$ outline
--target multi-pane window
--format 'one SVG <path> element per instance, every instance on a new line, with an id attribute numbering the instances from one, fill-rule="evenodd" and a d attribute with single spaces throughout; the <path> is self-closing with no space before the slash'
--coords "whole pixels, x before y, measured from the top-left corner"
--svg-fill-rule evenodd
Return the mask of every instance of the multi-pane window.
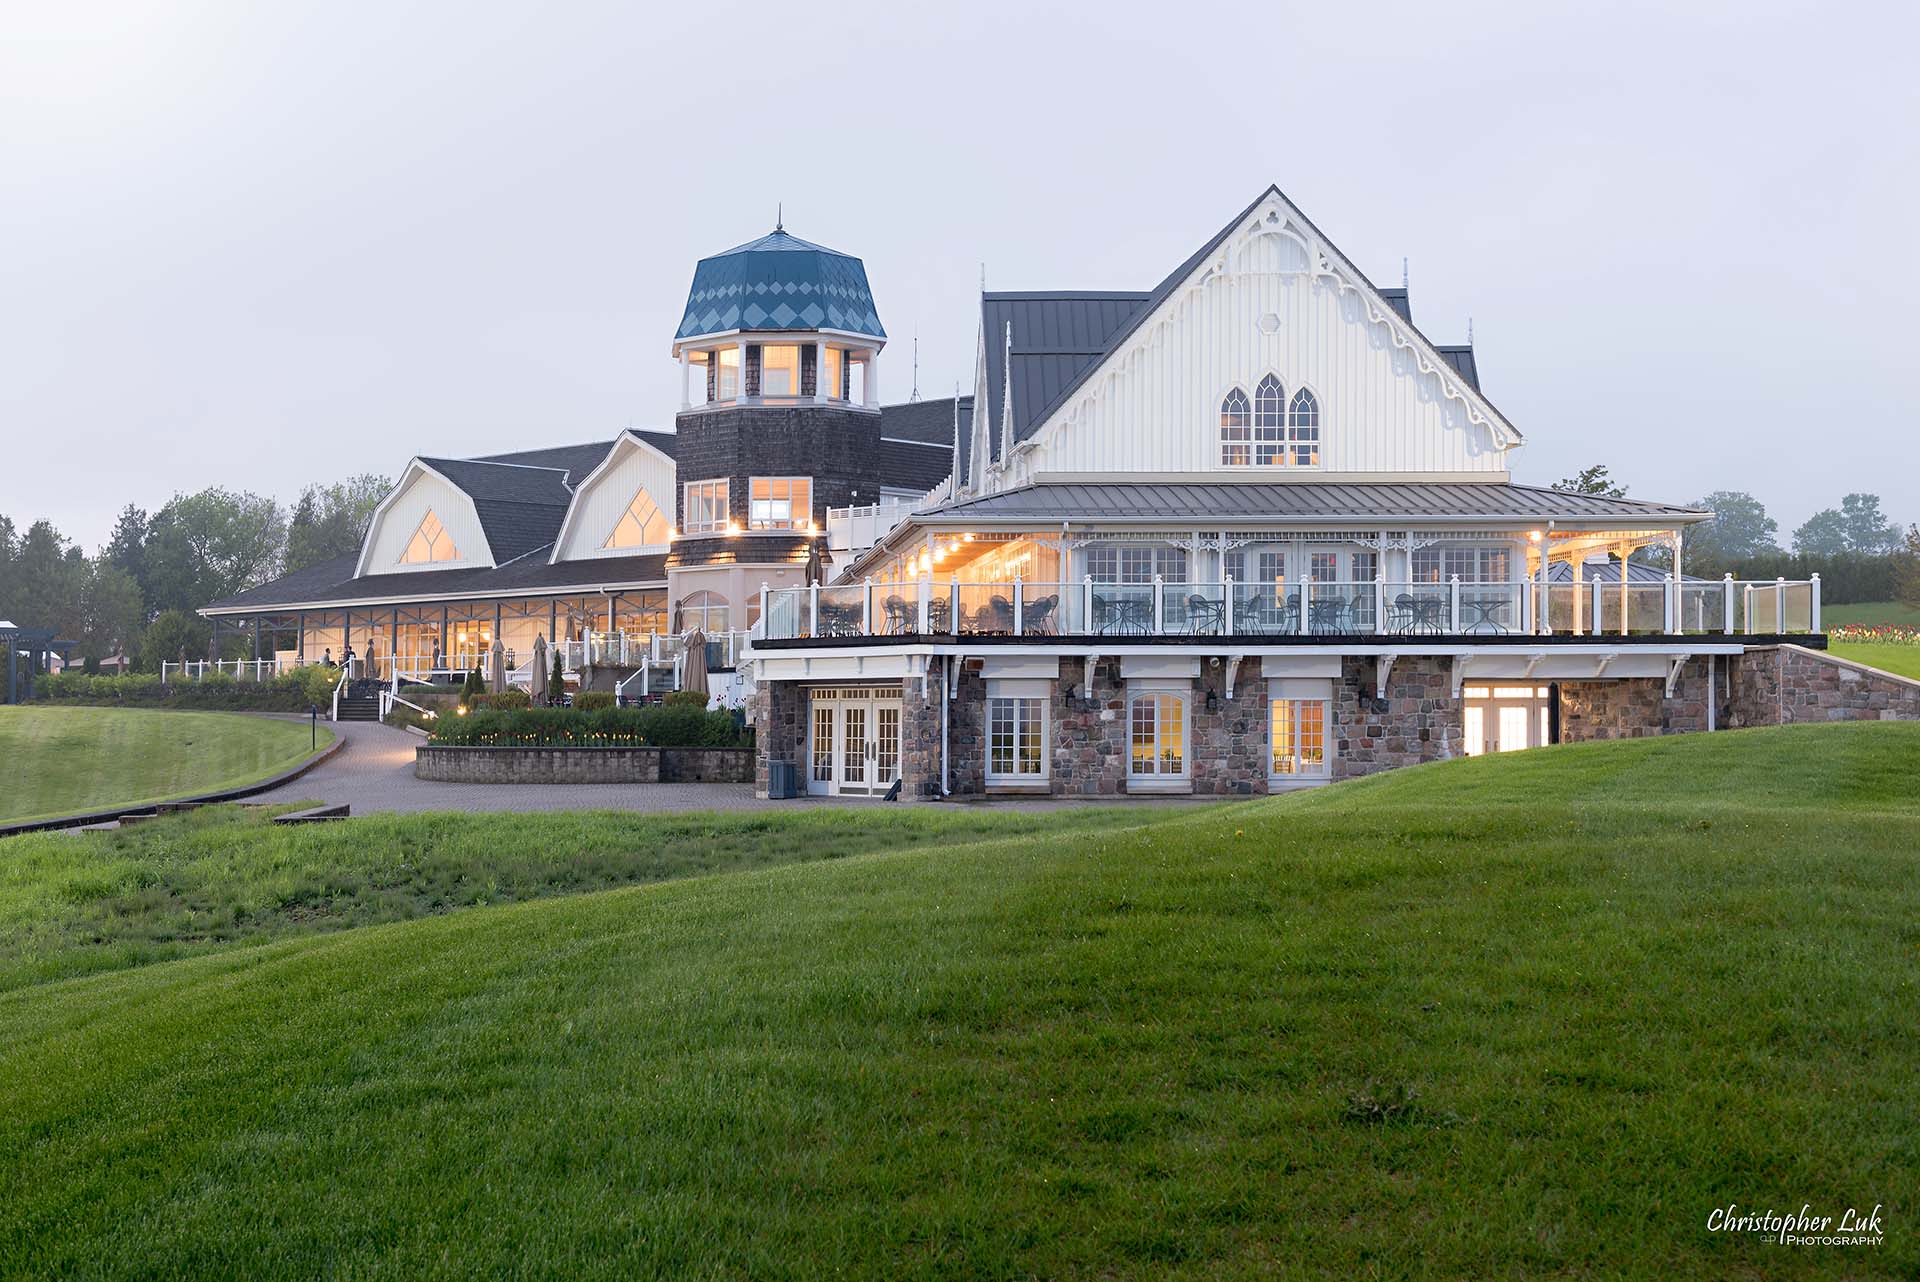
<path id="1" fill-rule="evenodd" d="M 727 401 L 739 399 L 741 384 L 740 351 L 739 347 L 726 347 L 715 351 L 709 359 L 710 385 L 713 400 Z"/>
<path id="2" fill-rule="evenodd" d="M 1086 554 L 1087 575 L 1097 583 L 1114 584 L 1150 584 L 1157 573 L 1165 582 L 1180 583 L 1186 582 L 1187 558 L 1185 549 L 1149 544 L 1103 544 L 1089 547 Z"/>
<path id="3" fill-rule="evenodd" d="M 1282 581 L 1286 575 L 1285 552 L 1278 549 L 1260 551 L 1250 554 L 1242 548 L 1225 552 L 1224 563 L 1226 575 L 1239 584 L 1258 583 L 1273 584 Z"/>
<path id="4" fill-rule="evenodd" d="M 1223 466 L 1319 466 L 1320 411 L 1316 395 L 1306 388 L 1297 388 L 1290 400 L 1282 382 L 1271 373 L 1260 380 L 1251 399 L 1238 387 L 1231 389 L 1222 401 L 1220 424 L 1220 461 Z"/>
<path id="5" fill-rule="evenodd" d="M 1316 582 L 1336 582 L 1339 578 L 1340 553 L 1334 552 L 1312 552 L 1310 556 L 1310 578 Z"/>
<path id="6" fill-rule="evenodd" d="M 1272 375 L 1266 375 L 1257 386 L 1254 403 L 1253 443 L 1255 464 L 1263 466 L 1277 465 L 1286 461 L 1285 392 L 1279 380 Z"/>
<path id="7" fill-rule="evenodd" d="M 642 488 L 638 491 L 605 543 L 602 549 L 613 549 L 665 544 L 669 541 L 670 523 L 646 490 Z"/>
<path id="8" fill-rule="evenodd" d="M 1326 749 L 1327 700 L 1318 699 L 1281 698 L 1271 699 L 1271 753 L 1270 774 L 1274 776 L 1303 776 L 1325 775 L 1329 771 Z"/>
<path id="9" fill-rule="evenodd" d="M 680 603 L 677 610 L 679 620 L 678 631 L 685 632 L 697 628 L 711 636 L 716 633 L 728 631 L 730 624 L 730 603 L 724 595 L 711 591 L 696 591 L 686 596 Z"/>
<path id="10" fill-rule="evenodd" d="M 810 478 L 801 477 L 778 478 L 756 477 L 750 481 L 749 528 L 762 530 L 805 529 L 811 518 Z"/>
<path id="11" fill-rule="evenodd" d="M 1294 466 L 1317 466 L 1319 461 L 1319 408 L 1317 399 L 1311 391 L 1303 388 L 1296 391 L 1290 404 L 1287 434 L 1289 461 Z"/>
<path id="12" fill-rule="evenodd" d="M 1356 551 L 1351 554 L 1351 564 L 1352 578 L 1357 582 L 1372 582 L 1378 579 L 1379 555 L 1376 551 Z"/>
<path id="13" fill-rule="evenodd" d="M 760 348 L 760 395 L 764 397 L 787 397 L 799 395 L 800 387 L 800 348 L 792 345 L 765 345 Z"/>
<path id="14" fill-rule="evenodd" d="M 845 399 L 845 355 L 842 350 L 831 347 L 823 347 L 822 352 L 823 368 L 819 374 L 828 399 Z"/>
<path id="15" fill-rule="evenodd" d="M 460 560 L 460 554 L 451 537 L 435 513 L 429 509 L 410 540 L 400 559 L 402 564 L 422 564 Z"/>
<path id="16" fill-rule="evenodd" d="M 1033 782 L 1046 778 L 1046 698 L 1039 693 L 1025 691 L 1019 683 L 992 682 L 989 689 L 988 706 L 988 744 L 987 775 L 989 779 Z"/>
<path id="17" fill-rule="evenodd" d="M 1504 548 L 1424 548 L 1413 551 L 1411 559 L 1412 580 L 1417 583 L 1443 583 L 1456 576 L 1464 583 L 1503 583 L 1508 581 L 1510 566 L 1510 551 Z"/>
<path id="18" fill-rule="evenodd" d="M 1251 462 L 1251 407 L 1246 393 L 1237 387 L 1230 390 L 1222 402 L 1220 417 L 1221 439 L 1221 463 L 1226 466 L 1245 466 Z"/>
<path id="19" fill-rule="evenodd" d="M 684 489 L 684 511 L 683 532 L 689 534 L 724 531 L 728 526 L 729 483 L 726 479 L 687 482 Z"/>
<path id="20" fill-rule="evenodd" d="M 1181 777 L 1186 773 L 1185 742 L 1185 698 L 1175 693 L 1142 693 L 1134 695 L 1130 702 L 1130 774 L 1144 777 Z"/>
<path id="21" fill-rule="evenodd" d="M 833 775 L 835 705 L 827 702 L 817 702 L 812 705 L 811 774 L 813 781 L 825 783 L 832 782 Z"/>

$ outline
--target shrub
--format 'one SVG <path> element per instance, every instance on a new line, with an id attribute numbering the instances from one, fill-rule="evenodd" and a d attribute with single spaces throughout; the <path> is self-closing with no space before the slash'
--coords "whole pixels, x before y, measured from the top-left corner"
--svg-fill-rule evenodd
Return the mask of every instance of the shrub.
<path id="1" fill-rule="evenodd" d="M 751 742 L 730 712 L 661 705 L 641 708 L 559 709 L 538 708 L 481 710 L 462 718 L 441 717 L 432 727 L 433 743 L 460 746 L 581 746 L 742 747 Z"/>
<path id="2" fill-rule="evenodd" d="M 527 691 L 520 689 L 509 689 L 499 693 L 483 692 L 466 696 L 466 703 L 471 710 L 490 709 L 508 710 L 530 708 L 531 698 Z"/>
<path id="3" fill-rule="evenodd" d="M 668 706 L 686 706 L 704 708 L 710 703 L 708 694 L 697 691 L 676 690 L 663 695 L 663 703 Z"/>
<path id="4" fill-rule="evenodd" d="M 601 691 L 587 691 L 574 696 L 573 708 L 587 712 L 596 711 L 612 707 L 617 703 L 615 697 L 611 692 Z"/>
<path id="5" fill-rule="evenodd" d="M 159 707 L 204 710 L 271 711 L 304 712 L 311 706 L 328 707 L 338 671 L 314 664 L 258 681 L 247 679 L 236 680 L 228 673 L 215 674 L 198 681 L 175 681 L 164 686 L 156 674 L 91 675 L 80 672 L 66 672 L 36 678 L 34 685 L 35 700 L 62 703 Z"/>

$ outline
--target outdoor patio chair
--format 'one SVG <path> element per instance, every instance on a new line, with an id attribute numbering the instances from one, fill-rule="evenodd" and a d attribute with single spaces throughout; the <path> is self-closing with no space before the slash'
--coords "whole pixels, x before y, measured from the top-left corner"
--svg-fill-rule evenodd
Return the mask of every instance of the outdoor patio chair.
<path id="1" fill-rule="evenodd" d="M 1055 615 L 1060 599 L 1059 594 L 1049 594 L 1028 602 L 1023 602 L 1022 631 L 1027 634 L 1052 635 L 1058 630 Z"/>
<path id="2" fill-rule="evenodd" d="M 917 608 L 898 595 L 889 595 L 883 602 L 887 631 L 891 634 L 900 635 L 915 632 L 917 625 Z"/>
<path id="3" fill-rule="evenodd" d="M 1188 630 L 1192 635 L 1215 634 L 1223 630 L 1225 625 L 1225 611 L 1223 601 L 1211 599 L 1199 593 L 1191 593 L 1186 598 Z"/>

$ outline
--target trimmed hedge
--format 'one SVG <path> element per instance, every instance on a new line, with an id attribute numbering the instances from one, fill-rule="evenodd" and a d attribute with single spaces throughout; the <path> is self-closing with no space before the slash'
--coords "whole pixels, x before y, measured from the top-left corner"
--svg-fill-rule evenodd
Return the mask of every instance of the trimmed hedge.
<path id="1" fill-rule="evenodd" d="M 509 689 L 498 693 L 484 692 L 464 696 L 463 700 L 470 710 L 512 710 L 530 708 L 532 701 L 528 692 L 520 689 Z"/>
<path id="2" fill-rule="evenodd" d="M 432 727 L 431 743 L 455 746 L 587 747 L 605 746 L 710 747 L 746 747 L 753 741 L 732 713 L 685 706 L 658 705 L 638 708 L 486 710 L 459 717 L 441 716 Z"/>
<path id="3" fill-rule="evenodd" d="M 332 692 L 340 677 L 340 670 L 322 665 L 309 665 L 259 681 L 238 679 L 226 674 L 212 675 L 201 681 L 177 681 L 165 686 L 156 674 L 103 675 L 67 672 L 36 677 L 33 684 L 34 702 L 176 708 L 180 709 L 305 712 L 311 705 L 330 708 Z"/>
<path id="4" fill-rule="evenodd" d="M 574 696 L 572 706 L 578 710 L 590 712 L 597 711 L 616 706 L 616 699 L 612 692 L 604 691 L 585 691 Z"/>

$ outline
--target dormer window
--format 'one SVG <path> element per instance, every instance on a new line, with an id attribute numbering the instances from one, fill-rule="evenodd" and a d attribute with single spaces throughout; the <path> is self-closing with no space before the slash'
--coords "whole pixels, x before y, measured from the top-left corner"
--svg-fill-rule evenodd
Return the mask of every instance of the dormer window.
<path id="1" fill-rule="evenodd" d="M 425 564 L 456 561 L 461 558 L 451 536 L 433 511 L 429 509 L 410 540 L 400 559 L 401 564 Z"/>
<path id="2" fill-rule="evenodd" d="M 1239 387 L 1230 388 L 1220 406 L 1220 464 L 1224 467 L 1316 467 L 1319 463 L 1319 406 L 1315 394 L 1301 387 L 1290 398 L 1278 376 L 1269 373 L 1259 381 L 1251 398 Z"/>

